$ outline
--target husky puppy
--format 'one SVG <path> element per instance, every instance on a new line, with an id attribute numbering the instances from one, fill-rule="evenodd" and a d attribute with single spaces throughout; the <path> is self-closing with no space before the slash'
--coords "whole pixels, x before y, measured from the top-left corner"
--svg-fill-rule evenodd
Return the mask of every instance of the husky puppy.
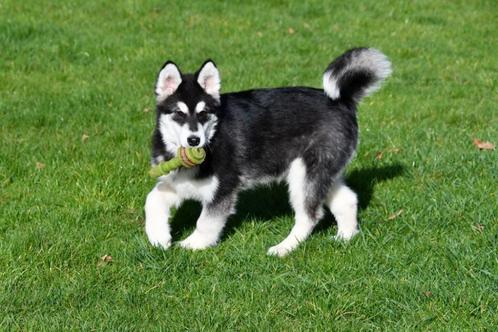
<path id="1" fill-rule="evenodd" d="M 381 82 L 391 74 L 391 65 L 385 55 L 373 48 L 354 48 L 338 57 L 328 66 L 323 75 L 323 90 L 306 87 L 291 87 L 262 89 L 220 94 L 220 75 L 213 61 L 207 60 L 195 74 L 182 74 L 177 66 L 171 61 L 166 62 L 159 73 L 155 89 L 157 100 L 157 121 L 152 140 L 152 165 L 172 158 L 179 147 L 204 147 L 207 154 L 205 162 L 191 169 L 180 169 L 160 178 L 147 197 L 145 207 L 145 230 L 151 244 L 166 249 L 171 245 L 169 220 L 171 207 L 178 207 L 186 198 L 201 201 L 203 207 L 193 233 L 178 244 L 182 247 L 194 250 L 209 248 L 217 244 L 228 217 L 234 213 L 238 194 L 242 190 L 274 181 L 285 181 L 288 186 L 290 202 L 295 214 L 295 223 L 289 235 L 281 242 L 268 250 L 269 255 L 284 256 L 293 250 L 308 237 L 323 214 L 322 206 L 329 208 L 337 222 L 337 240 L 348 240 L 358 233 L 357 212 L 357 196 L 342 180 L 343 170 L 354 155 L 358 140 L 356 109 L 361 99 L 379 88 Z"/>

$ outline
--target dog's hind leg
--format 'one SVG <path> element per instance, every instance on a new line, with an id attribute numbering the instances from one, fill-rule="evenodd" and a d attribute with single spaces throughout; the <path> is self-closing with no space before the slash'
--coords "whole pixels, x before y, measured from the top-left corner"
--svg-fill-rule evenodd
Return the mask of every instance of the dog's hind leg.
<path id="1" fill-rule="evenodd" d="M 348 240 L 350 239 L 359 232 L 357 220 L 357 196 L 350 188 L 345 185 L 342 179 L 338 179 L 331 188 L 326 199 L 326 204 L 330 209 L 336 220 L 338 229 L 335 239 L 340 240 Z"/>
<path id="2" fill-rule="evenodd" d="M 172 207 L 177 206 L 182 202 L 176 193 L 167 183 L 159 182 L 147 196 L 145 207 L 145 230 L 149 240 L 152 245 L 166 249 L 171 245 L 171 238 L 169 222 L 170 210 Z"/>
<path id="3" fill-rule="evenodd" d="M 306 167 L 302 159 L 298 158 L 293 161 L 290 166 L 287 178 L 290 201 L 295 213 L 295 224 L 289 234 L 282 242 L 268 249 L 268 255 L 284 256 L 293 250 L 310 235 L 313 229 L 322 215 L 321 206 L 323 199 L 318 199 L 319 203 L 310 205 L 310 195 L 314 196 L 314 186 L 307 178 Z"/>

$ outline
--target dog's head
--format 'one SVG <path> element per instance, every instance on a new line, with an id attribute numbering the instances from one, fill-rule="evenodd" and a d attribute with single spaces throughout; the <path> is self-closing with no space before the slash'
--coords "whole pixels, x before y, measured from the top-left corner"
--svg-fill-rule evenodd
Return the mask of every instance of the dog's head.
<path id="1" fill-rule="evenodd" d="M 175 154 L 178 147 L 202 147 L 208 144 L 215 132 L 218 119 L 217 112 L 220 101 L 220 76 L 218 70 L 213 61 L 207 60 L 195 74 L 182 74 L 176 64 L 170 61 L 166 62 L 159 73 L 155 89 L 157 100 L 157 126 L 168 151 Z"/>

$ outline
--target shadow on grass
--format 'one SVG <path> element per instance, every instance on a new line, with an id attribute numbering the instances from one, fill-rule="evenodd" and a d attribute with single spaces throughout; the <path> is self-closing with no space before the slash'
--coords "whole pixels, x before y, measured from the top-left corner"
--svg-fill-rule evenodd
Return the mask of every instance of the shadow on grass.
<path id="1" fill-rule="evenodd" d="M 265 221 L 284 216 L 292 216 L 293 212 L 288 200 L 287 185 L 280 184 L 267 187 L 262 187 L 246 191 L 239 195 L 236 214 L 231 216 L 224 233 L 224 237 L 231 234 L 240 226 L 243 221 L 248 219 Z M 357 193 L 359 201 L 359 209 L 362 210 L 367 208 L 371 200 L 374 190 L 375 184 L 384 181 L 394 178 L 403 174 L 405 168 L 400 164 L 393 164 L 393 165 L 378 167 L 376 166 L 352 171 L 346 178 L 346 183 Z M 200 213 L 201 207 L 199 203 L 191 201 L 186 201 L 176 212 L 172 220 L 172 230 L 174 239 L 178 239 L 185 230 L 193 228 Z M 324 209 L 326 213 L 324 217 L 315 229 L 315 232 L 320 232 L 325 230 L 336 222 L 328 209 Z"/>
<path id="2" fill-rule="evenodd" d="M 397 163 L 388 166 L 376 167 L 376 166 L 353 171 L 346 177 L 346 182 L 351 189 L 357 193 L 359 201 L 359 209 L 363 210 L 367 208 L 371 200 L 374 190 L 375 184 L 384 181 L 389 180 L 402 175 L 404 172 L 404 165 Z"/>

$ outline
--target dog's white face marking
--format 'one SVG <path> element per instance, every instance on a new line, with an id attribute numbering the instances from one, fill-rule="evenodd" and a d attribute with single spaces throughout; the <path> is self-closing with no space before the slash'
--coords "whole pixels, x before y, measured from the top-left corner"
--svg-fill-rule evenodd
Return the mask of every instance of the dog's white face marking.
<path id="1" fill-rule="evenodd" d="M 203 147 L 205 145 L 206 141 L 205 131 L 200 123 L 197 123 L 197 129 L 196 131 L 192 131 L 187 123 L 182 126 L 181 136 L 180 139 L 181 145 L 185 147 L 189 147 L 191 146 L 188 142 L 188 138 L 192 136 L 197 136 L 200 140 L 200 141 L 198 145 L 195 146 L 199 147 Z"/>
<path id="2" fill-rule="evenodd" d="M 218 120 L 216 116 L 213 114 L 209 114 L 209 120 L 205 123 L 202 126 L 203 131 L 207 142 L 209 142 L 212 138 L 216 131 L 216 128 Z"/>
<path id="3" fill-rule="evenodd" d="M 187 105 L 183 102 L 179 101 L 178 103 L 177 101 L 177 107 L 179 111 L 185 114 L 189 114 L 189 109 Z"/>
<path id="4" fill-rule="evenodd" d="M 213 114 L 207 114 L 207 120 L 203 123 L 199 122 L 197 118 L 200 113 L 205 112 L 205 102 L 200 101 L 196 106 L 196 114 L 190 114 L 188 107 L 184 102 L 178 102 L 177 105 L 178 111 L 186 115 L 183 121 L 175 120 L 175 114 L 161 114 L 159 120 L 159 129 L 164 143 L 168 152 L 176 154 L 178 147 L 192 147 L 188 141 L 188 137 L 195 136 L 199 138 L 199 143 L 195 146 L 200 147 L 205 146 L 212 138 L 216 131 L 217 117 Z M 196 127 L 197 126 L 195 130 L 192 130 L 192 121 Z"/>
<path id="5" fill-rule="evenodd" d="M 204 111 L 205 107 L 205 103 L 204 101 L 200 101 L 199 104 L 198 102 L 195 108 L 196 113 L 200 113 L 200 112 Z"/>
<path id="6" fill-rule="evenodd" d="M 203 136 L 205 137 L 205 141 L 209 141 L 213 136 L 214 135 L 217 123 L 217 117 L 213 114 L 208 114 L 208 119 L 205 123 L 201 124 L 201 128 L 203 132 Z M 206 105 L 204 101 L 202 101 L 197 104 L 195 108 L 196 114 L 200 114 L 205 111 L 205 107 Z"/>
<path id="7" fill-rule="evenodd" d="M 180 141 L 179 139 L 181 131 L 181 126 L 176 122 L 172 120 L 172 114 L 161 114 L 159 118 L 159 130 L 161 134 L 162 139 L 167 151 L 173 154 L 176 154 L 177 150 L 180 145 Z"/>

